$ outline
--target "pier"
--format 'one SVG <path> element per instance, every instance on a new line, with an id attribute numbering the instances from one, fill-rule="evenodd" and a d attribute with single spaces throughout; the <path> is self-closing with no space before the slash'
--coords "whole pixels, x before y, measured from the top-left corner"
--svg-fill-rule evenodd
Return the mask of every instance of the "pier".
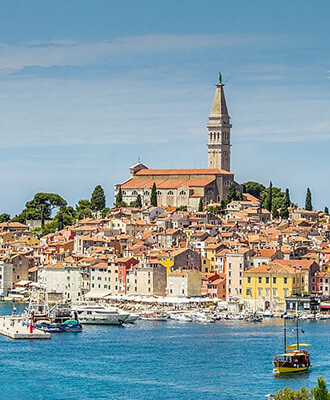
<path id="1" fill-rule="evenodd" d="M 0 334 L 8 337 L 12 339 L 51 339 L 51 334 L 38 329 L 34 329 L 31 334 L 29 326 L 23 326 L 21 322 L 22 321 L 21 317 L 17 316 L 0 316 Z"/>

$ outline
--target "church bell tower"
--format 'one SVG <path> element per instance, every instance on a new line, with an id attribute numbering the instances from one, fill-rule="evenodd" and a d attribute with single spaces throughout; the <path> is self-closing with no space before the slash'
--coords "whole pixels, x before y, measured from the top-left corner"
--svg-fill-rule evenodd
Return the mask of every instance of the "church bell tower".
<path id="1" fill-rule="evenodd" d="M 212 107 L 209 117 L 209 123 L 207 124 L 208 132 L 208 169 L 220 169 L 230 171 L 230 146 L 231 148 L 230 140 L 231 128 L 230 117 L 228 113 L 224 92 L 224 85 L 222 82 L 222 77 L 219 72 L 219 83 L 216 84 L 216 89 Z"/>

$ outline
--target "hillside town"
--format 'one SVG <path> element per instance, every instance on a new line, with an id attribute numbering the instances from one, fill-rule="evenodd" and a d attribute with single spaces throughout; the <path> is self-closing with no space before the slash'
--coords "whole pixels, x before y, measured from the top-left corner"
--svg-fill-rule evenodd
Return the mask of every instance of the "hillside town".
<path id="1" fill-rule="evenodd" d="M 294 309 L 309 311 L 317 310 L 326 311 L 330 309 L 330 217 L 322 212 L 291 208 L 289 219 L 270 219 L 270 213 L 261 207 L 260 200 L 249 194 L 243 194 L 245 200 L 232 200 L 221 214 L 217 214 L 208 210 L 196 212 L 182 211 L 174 207 L 151 206 L 114 208 L 106 218 L 84 218 L 73 225 L 38 238 L 31 231 L 27 225 L 16 222 L 0 223 L 0 296 L 4 299 L 23 299 L 27 297 L 31 286 L 37 283 L 46 289 L 51 300 L 61 302 L 74 302 L 86 300 L 107 301 L 118 298 L 128 301 L 147 301 L 167 298 L 169 303 L 178 299 L 208 299 L 233 303 L 240 309 L 255 311 L 282 311 Z"/>

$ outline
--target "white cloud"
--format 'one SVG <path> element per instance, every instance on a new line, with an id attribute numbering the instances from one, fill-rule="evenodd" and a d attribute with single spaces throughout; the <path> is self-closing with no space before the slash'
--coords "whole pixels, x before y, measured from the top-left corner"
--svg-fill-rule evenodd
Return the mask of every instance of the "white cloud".
<path id="1" fill-rule="evenodd" d="M 238 46 L 248 46 L 265 43 L 271 39 L 268 37 L 261 37 L 254 35 L 202 34 L 156 34 L 154 35 L 146 35 L 127 37 L 122 37 L 95 42 L 79 41 L 70 39 L 64 40 L 55 40 L 48 42 L 33 42 L 23 43 L 16 45 L 0 44 L 0 64 L 2 69 L 7 71 L 21 69 L 27 66 L 42 66 L 46 67 L 54 65 L 80 65 L 91 64 L 97 61 L 103 61 L 112 54 L 121 53 L 157 53 L 171 51 L 186 51 L 211 48 L 217 49 Z"/>

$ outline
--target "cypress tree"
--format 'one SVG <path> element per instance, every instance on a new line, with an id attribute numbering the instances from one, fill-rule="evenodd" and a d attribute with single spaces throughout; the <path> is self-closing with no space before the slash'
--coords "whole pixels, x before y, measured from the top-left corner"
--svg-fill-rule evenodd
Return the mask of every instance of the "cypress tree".
<path id="1" fill-rule="evenodd" d="M 324 213 L 328 215 L 329 215 L 329 210 L 327 206 L 326 206 L 324 210 Z"/>
<path id="2" fill-rule="evenodd" d="M 312 201 L 311 192 L 309 188 L 307 188 L 306 198 L 305 203 L 305 210 L 310 211 L 314 210 L 313 209 L 312 205 Z"/>
<path id="3" fill-rule="evenodd" d="M 281 218 L 286 219 L 290 218 L 289 217 L 289 208 L 291 203 L 290 198 L 289 190 L 287 187 L 281 208 L 280 213 Z"/>
<path id="4" fill-rule="evenodd" d="M 198 209 L 199 212 L 202 212 L 203 210 L 203 201 L 201 197 L 200 199 Z"/>
<path id="5" fill-rule="evenodd" d="M 62 230 L 64 226 L 63 217 L 63 216 L 62 212 L 59 212 L 58 219 L 58 225 L 57 223 L 58 230 Z"/>
<path id="6" fill-rule="evenodd" d="M 150 201 L 151 205 L 157 207 L 157 194 L 156 185 L 154 182 L 153 185 L 151 193 Z"/>
<path id="7" fill-rule="evenodd" d="M 327 386 L 324 377 L 319 377 L 317 386 L 312 389 L 313 399 L 316 400 L 329 400 L 330 398 L 330 394 L 328 390 L 327 391 Z"/>
<path id="8" fill-rule="evenodd" d="M 105 209 L 106 203 L 105 194 L 103 189 L 101 185 L 97 185 L 94 190 L 91 196 L 91 209 L 94 211 L 101 211 L 104 207 Z"/>
<path id="9" fill-rule="evenodd" d="M 141 208 L 142 207 L 142 203 L 141 196 L 142 195 L 138 194 L 135 202 L 135 206 L 138 208 Z"/>
<path id="10" fill-rule="evenodd" d="M 272 190 L 273 186 L 271 181 L 268 190 L 268 195 L 265 202 L 265 208 L 270 212 L 272 211 L 273 195 Z"/>
<path id="11" fill-rule="evenodd" d="M 237 200 L 237 194 L 235 184 L 236 183 L 232 182 L 229 187 L 228 192 L 228 197 L 227 195 L 228 202 L 232 201 L 233 200 Z"/>
<path id="12" fill-rule="evenodd" d="M 123 200 L 122 195 L 122 191 L 121 187 L 120 187 L 116 195 L 115 204 L 116 205 L 120 205 L 120 202 L 121 204 Z"/>

